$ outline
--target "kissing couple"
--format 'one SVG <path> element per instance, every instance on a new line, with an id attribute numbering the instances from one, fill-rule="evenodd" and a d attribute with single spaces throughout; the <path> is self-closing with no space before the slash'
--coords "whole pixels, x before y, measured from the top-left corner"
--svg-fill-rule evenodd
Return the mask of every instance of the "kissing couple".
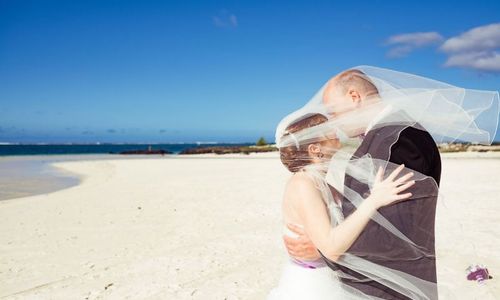
<path id="1" fill-rule="evenodd" d="M 284 241 L 289 257 L 283 269 L 278 285 L 268 295 L 268 300 L 311 299 L 438 299 L 438 284 L 436 268 L 435 231 L 436 212 L 441 174 L 441 160 L 437 144 L 456 141 L 491 144 L 498 121 L 499 96 L 497 92 L 469 90 L 420 76 L 371 66 L 358 66 L 335 75 L 318 91 L 306 105 L 285 117 L 279 124 L 276 131 L 276 141 L 282 163 L 292 174 L 285 187 L 282 206 Z"/>

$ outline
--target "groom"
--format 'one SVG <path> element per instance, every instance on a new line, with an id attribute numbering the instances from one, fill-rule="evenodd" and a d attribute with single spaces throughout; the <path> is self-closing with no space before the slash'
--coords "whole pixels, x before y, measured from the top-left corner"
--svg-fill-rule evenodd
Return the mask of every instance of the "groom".
<path id="1" fill-rule="evenodd" d="M 405 273 L 432 283 L 437 283 L 436 270 L 434 229 L 437 193 L 437 186 L 440 180 L 441 168 L 440 156 L 434 140 L 427 131 L 401 125 L 373 126 L 380 123 L 385 118 L 389 119 L 396 113 L 390 106 L 376 105 L 381 100 L 377 88 L 363 72 L 354 69 L 342 72 L 329 81 L 323 93 L 323 103 L 334 110 L 331 114 L 333 118 L 354 120 L 346 116 L 358 116 L 356 125 L 351 124 L 350 136 L 359 136 L 362 140 L 360 145 L 354 153 L 353 158 L 361 157 L 368 154 L 373 158 L 389 161 L 395 164 L 403 164 L 408 168 L 433 178 L 436 183 L 430 183 L 431 179 L 417 182 L 411 191 L 414 195 L 419 193 L 419 189 L 427 197 L 414 201 L 406 201 L 379 209 L 379 213 L 414 243 L 426 249 L 426 255 L 415 254 L 415 249 L 374 221 L 370 221 L 363 232 L 347 252 L 384 267 Z M 381 283 L 366 277 L 355 271 L 327 259 L 323 256 L 328 266 L 334 270 L 339 270 L 348 275 L 341 278 L 342 282 L 365 294 L 385 299 L 410 299 Z M 284 236 L 286 246 L 290 255 L 298 259 L 307 260 L 316 259 L 321 255 L 315 248 L 307 236 L 300 228 L 289 224 L 289 228 L 300 236 L 297 240 Z M 343 185 L 360 195 L 368 195 L 369 187 L 346 174 Z M 343 214 L 347 218 L 356 209 L 352 203 L 341 196 Z M 429 293 L 432 299 L 437 299 L 437 286 L 433 284 Z M 422 191 L 430 187 L 434 192 Z"/>

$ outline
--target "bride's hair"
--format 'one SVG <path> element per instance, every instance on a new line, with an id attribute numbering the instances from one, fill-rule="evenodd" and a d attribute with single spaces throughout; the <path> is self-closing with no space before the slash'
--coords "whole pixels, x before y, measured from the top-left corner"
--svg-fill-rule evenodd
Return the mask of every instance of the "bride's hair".
<path id="1" fill-rule="evenodd" d="M 309 154 L 308 149 L 309 145 L 319 143 L 315 141 L 307 143 L 300 143 L 297 141 L 296 145 L 292 145 L 279 148 L 281 161 L 288 170 L 293 173 L 298 172 L 302 168 L 312 163 L 312 159 Z M 326 122 L 328 118 L 322 114 L 317 113 L 315 114 L 309 115 L 299 120 L 294 122 L 287 127 L 282 137 L 283 138 L 307 128 L 313 127 Z"/>

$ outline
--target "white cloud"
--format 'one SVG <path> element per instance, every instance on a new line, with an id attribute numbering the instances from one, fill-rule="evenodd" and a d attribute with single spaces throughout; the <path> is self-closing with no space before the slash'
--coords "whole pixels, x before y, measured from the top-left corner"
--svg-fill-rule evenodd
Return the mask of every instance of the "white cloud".
<path id="1" fill-rule="evenodd" d="M 229 17 L 229 21 L 230 23 L 233 27 L 237 27 L 238 25 L 237 19 L 235 15 L 233 14 L 232 13 Z"/>
<path id="2" fill-rule="evenodd" d="M 482 51 L 480 52 L 469 52 L 453 54 L 446 60 L 445 66 L 450 67 L 460 67 L 474 69 L 482 71 L 496 72 L 500 72 L 500 53 L 493 51 Z"/>
<path id="3" fill-rule="evenodd" d="M 216 27 L 232 27 L 234 28 L 238 26 L 238 22 L 237 17 L 233 14 L 225 10 L 223 10 L 217 15 L 212 17 L 213 22 Z"/>
<path id="4" fill-rule="evenodd" d="M 455 37 L 450 38 L 441 45 L 440 50 L 448 54 L 449 56 L 445 64 L 448 67 L 457 67 L 468 68 L 483 71 L 496 72 L 500 72 L 500 23 L 496 23 L 473 28 Z"/>
<path id="5" fill-rule="evenodd" d="M 395 46 L 386 54 L 390 57 L 403 57 L 407 55 L 415 49 L 420 48 L 441 42 L 443 38 L 439 33 L 435 32 L 417 32 L 415 33 L 408 33 L 396 35 L 389 37 L 386 42 L 386 46 L 387 45 Z"/>
<path id="6" fill-rule="evenodd" d="M 423 46 L 441 41 L 443 38 L 439 33 L 435 32 L 419 32 L 415 33 L 409 33 L 391 36 L 387 41 L 387 44 L 405 44 L 417 47 Z"/>
<path id="7" fill-rule="evenodd" d="M 487 50 L 491 50 L 500 48 L 500 23 L 483 26 L 474 28 L 458 36 L 450 38 L 444 42 L 440 48 L 443 51 L 448 53 L 461 52 L 470 52 Z"/>
<path id="8" fill-rule="evenodd" d="M 415 49 L 410 46 L 399 46 L 391 49 L 387 52 L 387 56 L 393 58 L 406 57 L 413 49 Z"/>
<path id="9" fill-rule="evenodd" d="M 444 66 L 449 67 L 456 67 L 476 70 L 490 72 L 500 72 L 500 23 L 494 23 L 492 24 L 476 27 L 458 35 L 445 40 L 438 32 L 426 32 L 408 33 L 391 36 L 386 40 L 385 44 L 393 47 L 387 52 L 387 56 L 394 58 L 406 56 L 416 49 L 435 44 L 443 43 L 438 48 L 448 56 Z"/>

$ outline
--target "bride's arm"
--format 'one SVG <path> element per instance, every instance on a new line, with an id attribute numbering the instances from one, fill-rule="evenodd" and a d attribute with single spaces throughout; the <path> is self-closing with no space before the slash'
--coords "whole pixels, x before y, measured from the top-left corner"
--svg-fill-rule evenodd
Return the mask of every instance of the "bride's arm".
<path id="1" fill-rule="evenodd" d="M 394 179 L 403 168 L 403 166 L 397 169 L 384 181 L 381 181 L 382 173 L 377 174 L 378 179 L 374 186 L 371 195 L 361 203 L 355 211 L 341 223 L 334 227 L 331 226 L 326 206 L 323 200 L 320 192 L 316 187 L 311 179 L 304 175 L 295 178 L 292 187 L 293 202 L 306 233 L 317 248 L 329 259 L 335 261 L 346 251 L 347 251 L 360 234 L 378 208 L 402 200 L 409 198 L 412 194 L 408 193 L 401 195 L 398 194 L 413 185 L 415 181 L 406 181 L 414 175 L 411 173 L 403 176 L 397 180 Z"/>
<path id="2" fill-rule="evenodd" d="M 314 185 L 311 179 L 301 176 L 293 181 L 294 207 L 297 211 L 305 232 L 315 246 L 329 259 L 335 261 L 350 247 L 362 231 L 376 210 L 374 206 L 364 200 L 357 210 L 336 227 L 331 226 L 329 217 L 327 213 L 327 209 L 320 192 Z"/>

